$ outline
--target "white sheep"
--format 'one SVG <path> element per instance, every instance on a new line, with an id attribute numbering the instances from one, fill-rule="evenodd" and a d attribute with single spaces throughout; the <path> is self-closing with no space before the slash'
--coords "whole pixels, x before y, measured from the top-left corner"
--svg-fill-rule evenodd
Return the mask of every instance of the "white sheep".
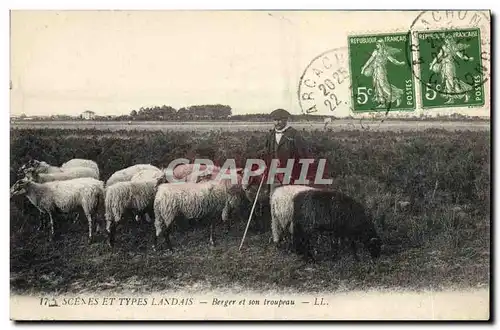
<path id="1" fill-rule="evenodd" d="M 57 166 L 53 166 L 43 161 L 33 160 L 34 159 L 30 160 L 26 163 L 21 166 L 18 170 L 17 175 L 21 176 L 25 175 L 28 170 L 34 170 L 39 173 L 58 173 L 63 171 L 58 167 Z"/>
<path id="2" fill-rule="evenodd" d="M 92 160 L 76 158 L 75 158 L 66 162 L 61 165 L 61 169 L 65 170 L 65 169 L 77 167 L 86 167 L 91 168 L 95 170 L 97 174 L 97 177 L 99 177 L 99 168 L 96 162 Z"/>
<path id="3" fill-rule="evenodd" d="M 159 170 L 158 168 L 152 165 L 148 164 L 137 164 L 118 171 L 112 174 L 106 183 L 106 187 L 108 187 L 118 182 L 121 182 L 130 181 L 134 175 L 144 170 Z"/>
<path id="4" fill-rule="evenodd" d="M 142 170 L 134 175 L 131 179 L 131 181 L 155 180 L 162 178 L 165 174 L 164 170 L 156 169 L 144 169 L 146 170 Z M 145 221 L 149 223 L 152 220 L 148 212 L 144 213 Z M 135 216 L 135 220 L 140 222 L 140 214 L 136 214 Z"/>
<path id="5" fill-rule="evenodd" d="M 166 182 L 166 177 L 163 175 L 154 179 L 118 182 L 106 188 L 105 197 L 105 209 L 106 229 L 108 233 L 108 242 L 110 246 L 114 246 L 116 226 L 120 221 L 126 210 L 131 210 L 137 213 L 152 213 L 155 196 L 159 185 Z"/>
<path id="6" fill-rule="evenodd" d="M 200 182 L 206 180 L 213 179 L 220 169 L 220 168 L 213 166 L 208 166 L 204 165 L 200 166 L 200 171 L 196 172 L 193 172 L 193 164 L 182 164 L 175 167 L 175 169 L 172 173 L 175 179 L 185 179 L 186 182 Z M 155 180 L 160 178 L 167 174 L 167 169 L 147 168 L 148 169 L 143 169 L 133 175 L 130 181 Z M 148 212 L 144 213 L 145 221 L 151 222 L 151 218 Z M 140 214 L 136 214 L 135 217 L 136 221 L 140 221 Z"/>
<path id="7" fill-rule="evenodd" d="M 56 181 L 67 180 L 84 177 L 89 177 L 98 179 L 98 172 L 91 168 L 87 167 L 79 167 L 67 168 L 63 170 L 58 167 L 52 166 L 43 161 L 31 160 L 20 168 L 18 174 L 22 174 L 30 178 L 36 182 L 41 183 Z M 43 216 L 41 213 L 39 231 L 44 225 Z M 77 213 L 74 217 L 74 222 L 78 221 L 79 214 Z"/>
<path id="8" fill-rule="evenodd" d="M 62 172 L 50 173 L 37 173 L 36 169 L 32 168 L 25 171 L 26 176 L 30 176 L 35 181 L 39 183 L 43 183 L 47 182 L 58 181 L 69 180 L 77 178 L 93 178 L 97 180 L 100 179 L 94 169 L 86 167 L 74 167 L 72 168 L 68 168 Z"/>
<path id="9" fill-rule="evenodd" d="M 285 232 L 288 231 L 293 238 L 293 232 L 294 200 L 295 196 L 304 191 L 315 189 L 304 185 L 287 185 L 276 188 L 270 198 L 271 221 L 272 239 L 276 245 L 281 241 Z"/>
<path id="10" fill-rule="evenodd" d="M 155 250 L 157 243 L 157 238 L 163 233 L 168 248 L 172 251 L 172 246 L 170 242 L 169 236 L 174 219 L 179 216 L 189 219 L 201 219 L 207 217 L 211 217 L 210 228 L 210 242 L 212 246 L 215 245 L 214 235 L 215 221 L 214 216 L 220 217 L 224 223 L 228 224 L 229 217 L 234 210 L 238 208 L 242 195 L 241 184 L 231 184 L 230 180 L 225 179 L 223 180 L 210 180 L 197 183 L 186 182 L 180 183 L 169 183 L 160 185 L 154 201 L 155 226 L 156 230 L 154 245 Z"/>
<path id="11" fill-rule="evenodd" d="M 104 183 L 94 178 L 78 178 L 69 180 L 40 183 L 34 182 L 28 176 L 17 181 L 12 187 L 10 191 L 11 197 L 17 195 L 25 195 L 36 208 L 42 213 L 48 213 L 50 220 L 51 241 L 54 237 L 54 228 L 53 213 L 57 211 L 65 213 L 75 212 L 83 209 L 88 221 L 88 232 L 89 242 L 92 242 L 93 227 L 95 222 L 99 216 L 98 214 L 104 206 Z"/>
<path id="12" fill-rule="evenodd" d="M 92 169 L 95 173 L 95 175 L 91 177 L 99 178 L 99 169 L 97 163 L 91 160 L 81 159 L 72 159 L 59 167 L 51 165 L 44 161 L 31 160 L 20 168 L 18 174 L 25 174 L 28 169 L 34 169 L 35 172 L 40 173 L 59 173 L 63 172 L 77 168 L 83 167 Z"/>

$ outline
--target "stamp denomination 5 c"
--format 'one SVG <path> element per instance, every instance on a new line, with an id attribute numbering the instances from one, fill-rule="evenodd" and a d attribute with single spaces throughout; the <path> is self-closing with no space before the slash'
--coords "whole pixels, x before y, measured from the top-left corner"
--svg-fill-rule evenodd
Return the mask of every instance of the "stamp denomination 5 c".
<path id="1" fill-rule="evenodd" d="M 422 107 L 465 106 L 484 105 L 484 75 L 485 69 L 482 64 L 480 29 L 461 29 L 459 30 L 448 30 L 417 32 L 419 56 L 421 93 Z"/>
<path id="2" fill-rule="evenodd" d="M 393 33 L 391 34 L 379 34 L 348 37 L 349 51 L 349 63 L 351 78 L 351 89 L 353 110 L 358 112 L 375 111 L 415 110 L 415 91 L 411 63 L 409 67 L 405 61 L 405 55 L 409 33 Z"/>

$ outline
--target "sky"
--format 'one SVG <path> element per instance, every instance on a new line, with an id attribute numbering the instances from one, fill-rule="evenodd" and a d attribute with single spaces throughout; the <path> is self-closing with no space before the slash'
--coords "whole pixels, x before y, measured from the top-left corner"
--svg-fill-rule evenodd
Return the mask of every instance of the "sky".
<path id="1" fill-rule="evenodd" d="M 308 65 L 315 57 L 329 49 L 347 46 L 347 36 L 354 31 L 367 31 L 407 29 L 415 17 L 415 12 L 387 12 L 375 15 L 365 12 L 327 12 L 225 11 L 87 11 L 11 11 L 11 115 L 41 115 L 64 114 L 76 115 L 86 110 L 94 111 L 99 115 L 127 114 L 142 106 L 170 105 L 177 109 L 190 105 L 205 104 L 223 104 L 231 106 L 234 114 L 255 113 L 267 113 L 277 108 L 284 108 L 295 114 L 301 113 L 297 92 L 300 77 Z"/>
<path id="2" fill-rule="evenodd" d="M 74 12 L 13 12 L 11 16 L 12 45 L 11 68 L 13 114 L 44 115 L 60 113 L 75 114 L 87 109 L 100 114 L 114 114 L 127 113 L 142 106 L 170 105 L 176 108 L 197 104 L 227 104 L 233 107 L 233 113 L 267 112 L 276 107 L 288 107 L 295 101 L 297 79 L 290 81 L 290 76 L 295 77 L 301 73 L 288 71 L 294 69 L 287 60 L 293 47 L 293 43 L 285 43 L 280 34 L 280 28 L 289 29 L 286 24 L 265 12 L 247 13 L 232 13 L 154 12 L 96 11 Z"/>

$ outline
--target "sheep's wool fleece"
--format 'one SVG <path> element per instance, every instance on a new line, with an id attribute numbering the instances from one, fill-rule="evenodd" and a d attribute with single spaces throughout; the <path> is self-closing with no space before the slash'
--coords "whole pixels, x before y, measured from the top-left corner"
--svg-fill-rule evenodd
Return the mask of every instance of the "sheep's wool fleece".
<path id="1" fill-rule="evenodd" d="M 164 172 L 158 169 L 150 169 L 146 170 L 142 170 L 132 176 L 131 181 L 155 180 L 156 180 L 160 178 L 164 175 Z"/>
<path id="2" fill-rule="evenodd" d="M 109 179 L 107 180 L 106 185 L 108 187 L 116 183 L 117 182 L 130 181 L 134 175 L 144 170 L 159 170 L 158 168 L 152 165 L 148 164 L 137 164 L 124 169 L 118 171 L 111 175 Z"/>
<path id="3" fill-rule="evenodd" d="M 155 214 L 161 214 L 164 219 L 172 219 L 177 215 L 183 215 L 187 218 L 194 219 L 203 217 L 209 214 L 220 214 L 233 197 L 229 192 L 230 186 L 224 181 L 205 181 L 200 183 L 164 184 L 160 185 L 154 203 Z"/>
<path id="4" fill-rule="evenodd" d="M 176 166 L 173 170 L 173 177 L 177 179 L 182 179 L 186 178 L 191 174 L 193 173 L 194 169 L 194 164 L 181 164 Z M 218 169 L 218 167 L 212 166 L 208 166 L 204 164 L 200 164 L 199 167 L 199 171 L 206 171 L 210 172 L 219 170 Z"/>
<path id="5" fill-rule="evenodd" d="M 41 161 L 39 164 L 37 169 L 36 170 L 37 173 L 58 173 L 62 172 L 62 169 L 56 166 L 53 166 L 49 164 L 44 161 Z"/>
<path id="6" fill-rule="evenodd" d="M 54 211 L 56 208 L 65 213 L 71 212 L 81 206 L 87 212 L 92 213 L 98 208 L 99 199 L 103 197 L 104 193 L 104 182 L 91 178 L 79 178 L 70 180 L 48 182 L 43 184 L 30 182 L 27 195 L 31 202 L 40 209 L 47 211 Z"/>
<path id="7" fill-rule="evenodd" d="M 99 175 L 99 170 L 98 166 L 96 162 L 91 160 L 85 159 L 74 158 L 62 164 L 61 167 L 64 171 L 68 168 L 79 167 L 86 167 L 94 169 L 94 171 L 96 171 L 98 177 Z"/>
<path id="8" fill-rule="evenodd" d="M 141 211 L 150 206 L 152 206 L 156 192 L 156 181 L 129 181 L 125 182 L 118 182 L 111 186 L 106 188 L 105 204 L 106 208 L 106 218 L 110 220 L 114 218 L 115 221 L 119 221 L 125 209 L 127 208 Z"/>
<path id="9" fill-rule="evenodd" d="M 94 170 L 90 168 L 86 167 L 72 167 L 74 168 L 69 168 L 62 172 L 54 173 L 42 173 L 38 174 L 38 182 L 43 183 L 47 182 L 58 181 L 69 180 L 79 178 L 92 178 L 97 180 L 98 176 Z"/>
<path id="10" fill-rule="evenodd" d="M 298 194 L 305 191 L 318 189 L 316 188 L 300 185 L 285 185 L 280 187 L 276 188 L 270 199 L 271 209 L 272 222 L 277 225 L 283 230 L 289 226 L 293 219 L 294 213 L 294 197 Z"/>

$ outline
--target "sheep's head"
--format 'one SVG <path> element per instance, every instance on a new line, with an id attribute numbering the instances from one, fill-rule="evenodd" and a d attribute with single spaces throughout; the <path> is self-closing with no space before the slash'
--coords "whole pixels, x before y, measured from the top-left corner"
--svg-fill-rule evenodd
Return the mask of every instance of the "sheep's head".
<path id="1" fill-rule="evenodd" d="M 10 192 L 10 197 L 12 198 L 13 196 L 22 195 L 26 193 L 27 192 L 27 188 L 28 184 L 32 181 L 29 178 L 25 177 L 15 182 L 13 186 L 11 187 Z"/>
<path id="2" fill-rule="evenodd" d="M 25 179 L 26 177 L 28 180 L 35 181 L 35 182 L 38 181 L 38 177 L 39 175 L 36 167 L 29 167 L 24 170 Z"/>
<path id="3" fill-rule="evenodd" d="M 242 169 L 238 173 L 242 176 L 243 180 L 242 188 L 246 191 L 247 190 L 252 186 L 259 186 L 260 182 L 265 178 L 264 174 L 256 175 L 252 175 L 255 171 L 259 169 L 259 166 L 254 164 L 251 168 L 246 168 L 246 167 Z"/>
<path id="4" fill-rule="evenodd" d="M 36 168 L 36 169 L 44 164 L 48 164 L 47 163 L 38 161 L 38 160 L 33 159 L 28 162 L 28 167 L 31 167 Z"/>
<path id="5" fill-rule="evenodd" d="M 26 175 L 26 172 L 30 169 L 37 169 L 40 165 L 41 164 L 39 161 L 32 159 L 26 163 L 21 166 L 18 171 L 17 175 L 20 176 Z"/>

